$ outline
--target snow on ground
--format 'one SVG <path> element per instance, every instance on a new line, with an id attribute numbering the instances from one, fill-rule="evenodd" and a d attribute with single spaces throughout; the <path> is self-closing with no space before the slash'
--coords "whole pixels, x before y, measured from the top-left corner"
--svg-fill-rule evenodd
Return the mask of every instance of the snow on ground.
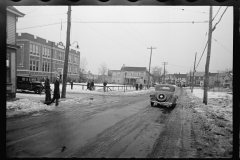
<path id="1" fill-rule="evenodd" d="M 8 118 L 23 115 L 27 115 L 32 113 L 36 113 L 35 115 L 39 114 L 37 112 L 54 110 L 55 106 L 56 105 L 46 105 L 39 101 L 45 99 L 45 93 L 40 94 L 42 95 L 31 93 L 25 94 L 17 93 L 17 98 L 21 98 L 19 100 L 13 101 L 7 101 L 6 110 L 7 119 Z M 135 88 L 131 87 L 131 90 L 129 86 L 125 91 L 125 93 L 123 87 L 115 88 L 110 87 L 110 88 L 107 92 L 103 92 L 103 87 L 96 87 L 99 86 L 97 85 L 102 86 L 102 84 L 95 84 L 95 86 L 96 86 L 94 91 L 86 90 L 86 86 L 85 85 L 83 89 L 81 85 L 74 85 L 72 90 L 70 85 L 67 85 L 66 92 L 67 93 L 76 93 L 71 97 L 73 98 L 60 99 L 61 103 L 65 105 L 67 105 L 73 103 L 83 104 L 87 104 L 91 101 L 92 102 L 99 102 L 103 100 L 98 98 L 90 99 L 89 97 L 83 96 L 79 97 L 77 93 L 90 93 L 87 95 L 92 95 L 96 94 L 101 95 L 134 95 L 147 93 L 153 91 L 153 87 L 148 90 L 142 89 L 144 90 L 135 90 Z M 121 86 L 123 85 L 110 84 L 106 86 Z M 51 84 L 51 89 L 54 90 L 54 84 Z M 60 91 L 61 93 L 62 88 L 61 84 L 60 87 Z M 76 84 L 78 83 L 73 83 Z"/>
<path id="2" fill-rule="evenodd" d="M 211 115 L 216 115 L 218 119 L 219 118 L 225 119 L 227 121 L 231 124 L 232 124 L 232 95 L 225 92 L 214 92 L 208 91 L 208 102 L 206 106 L 203 102 L 203 89 L 199 88 L 194 88 L 193 91 L 193 95 L 190 90 L 191 89 L 187 89 L 188 94 L 191 98 L 191 102 L 193 105 L 195 110 L 198 112 L 202 113 L 202 115 L 208 115 L 208 113 Z"/>

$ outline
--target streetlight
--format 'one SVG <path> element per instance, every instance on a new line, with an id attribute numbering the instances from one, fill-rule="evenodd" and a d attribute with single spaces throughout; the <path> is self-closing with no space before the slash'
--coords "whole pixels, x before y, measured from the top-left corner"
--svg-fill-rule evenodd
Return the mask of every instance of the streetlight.
<path id="1" fill-rule="evenodd" d="M 125 92 L 125 81 L 127 72 L 124 72 L 125 77 L 124 80 L 124 94 Z"/>

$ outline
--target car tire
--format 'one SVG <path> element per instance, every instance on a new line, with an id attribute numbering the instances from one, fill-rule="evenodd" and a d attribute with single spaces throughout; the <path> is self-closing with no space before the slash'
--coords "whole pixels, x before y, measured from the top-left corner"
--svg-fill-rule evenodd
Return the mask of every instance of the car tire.
<path id="1" fill-rule="evenodd" d="M 34 91 L 36 94 L 40 94 L 40 88 L 36 88 Z"/>
<path id="2" fill-rule="evenodd" d="M 151 107 L 153 107 L 154 106 L 154 102 L 150 102 Z"/>
<path id="3" fill-rule="evenodd" d="M 167 96 L 165 94 L 161 93 L 156 96 L 156 97 L 159 102 L 162 102 L 166 100 Z M 163 97 L 163 98 L 162 99 L 162 97 Z"/>

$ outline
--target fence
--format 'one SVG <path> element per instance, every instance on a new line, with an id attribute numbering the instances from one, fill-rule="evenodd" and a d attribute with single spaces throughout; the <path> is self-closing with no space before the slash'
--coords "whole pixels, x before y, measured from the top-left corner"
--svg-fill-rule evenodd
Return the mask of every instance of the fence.
<path id="1" fill-rule="evenodd" d="M 122 89 L 123 90 L 125 86 L 125 90 L 132 89 L 132 90 L 135 89 L 135 86 L 131 85 L 129 85 L 121 86 L 123 85 L 119 86 L 113 86 L 109 85 L 109 87 L 107 84 L 106 89 L 106 91 L 110 90 L 113 91 L 115 89 L 120 90 L 118 89 Z M 73 84 L 73 85 L 82 86 L 82 90 L 83 90 L 87 89 L 87 85 L 85 84 Z M 105 86 L 101 85 L 94 85 L 95 88 L 100 87 L 100 88 Z M 145 85 L 141 88 L 143 89 L 147 89 L 146 85 Z M 68 83 L 67 85 L 71 86 L 71 84 Z M 139 91 L 139 86 L 138 89 Z"/>

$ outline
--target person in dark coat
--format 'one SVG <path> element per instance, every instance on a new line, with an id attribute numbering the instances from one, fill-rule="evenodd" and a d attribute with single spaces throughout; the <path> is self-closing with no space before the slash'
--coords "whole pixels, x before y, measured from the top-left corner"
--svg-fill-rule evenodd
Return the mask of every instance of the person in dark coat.
<path id="1" fill-rule="evenodd" d="M 92 80 L 91 85 L 92 90 L 94 90 L 94 80 L 93 82 Z"/>
<path id="2" fill-rule="evenodd" d="M 71 80 L 71 91 L 73 88 L 73 80 Z"/>
<path id="3" fill-rule="evenodd" d="M 48 76 L 45 78 L 45 81 L 44 86 L 46 95 L 45 98 L 45 102 L 50 101 L 51 101 L 50 87 L 50 84 Z"/>
<path id="4" fill-rule="evenodd" d="M 136 82 L 136 90 L 138 90 L 138 84 Z"/>
<path id="5" fill-rule="evenodd" d="M 58 106 L 58 101 L 60 97 L 60 93 L 59 84 L 59 78 L 58 76 L 54 84 L 54 94 L 53 98 L 51 102 L 53 103 L 55 100 L 56 98 L 56 106 Z"/>
<path id="6" fill-rule="evenodd" d="M 141 91 L 142 89 L 142 85 L 141 83 L 139 87 L 140 89 Z"/>
<path id="7" fill-rule="evenodd" d="M 90 90 L 91 90 L 91 85 L 89 81 L 87 83 L 87 89 Z"/>

